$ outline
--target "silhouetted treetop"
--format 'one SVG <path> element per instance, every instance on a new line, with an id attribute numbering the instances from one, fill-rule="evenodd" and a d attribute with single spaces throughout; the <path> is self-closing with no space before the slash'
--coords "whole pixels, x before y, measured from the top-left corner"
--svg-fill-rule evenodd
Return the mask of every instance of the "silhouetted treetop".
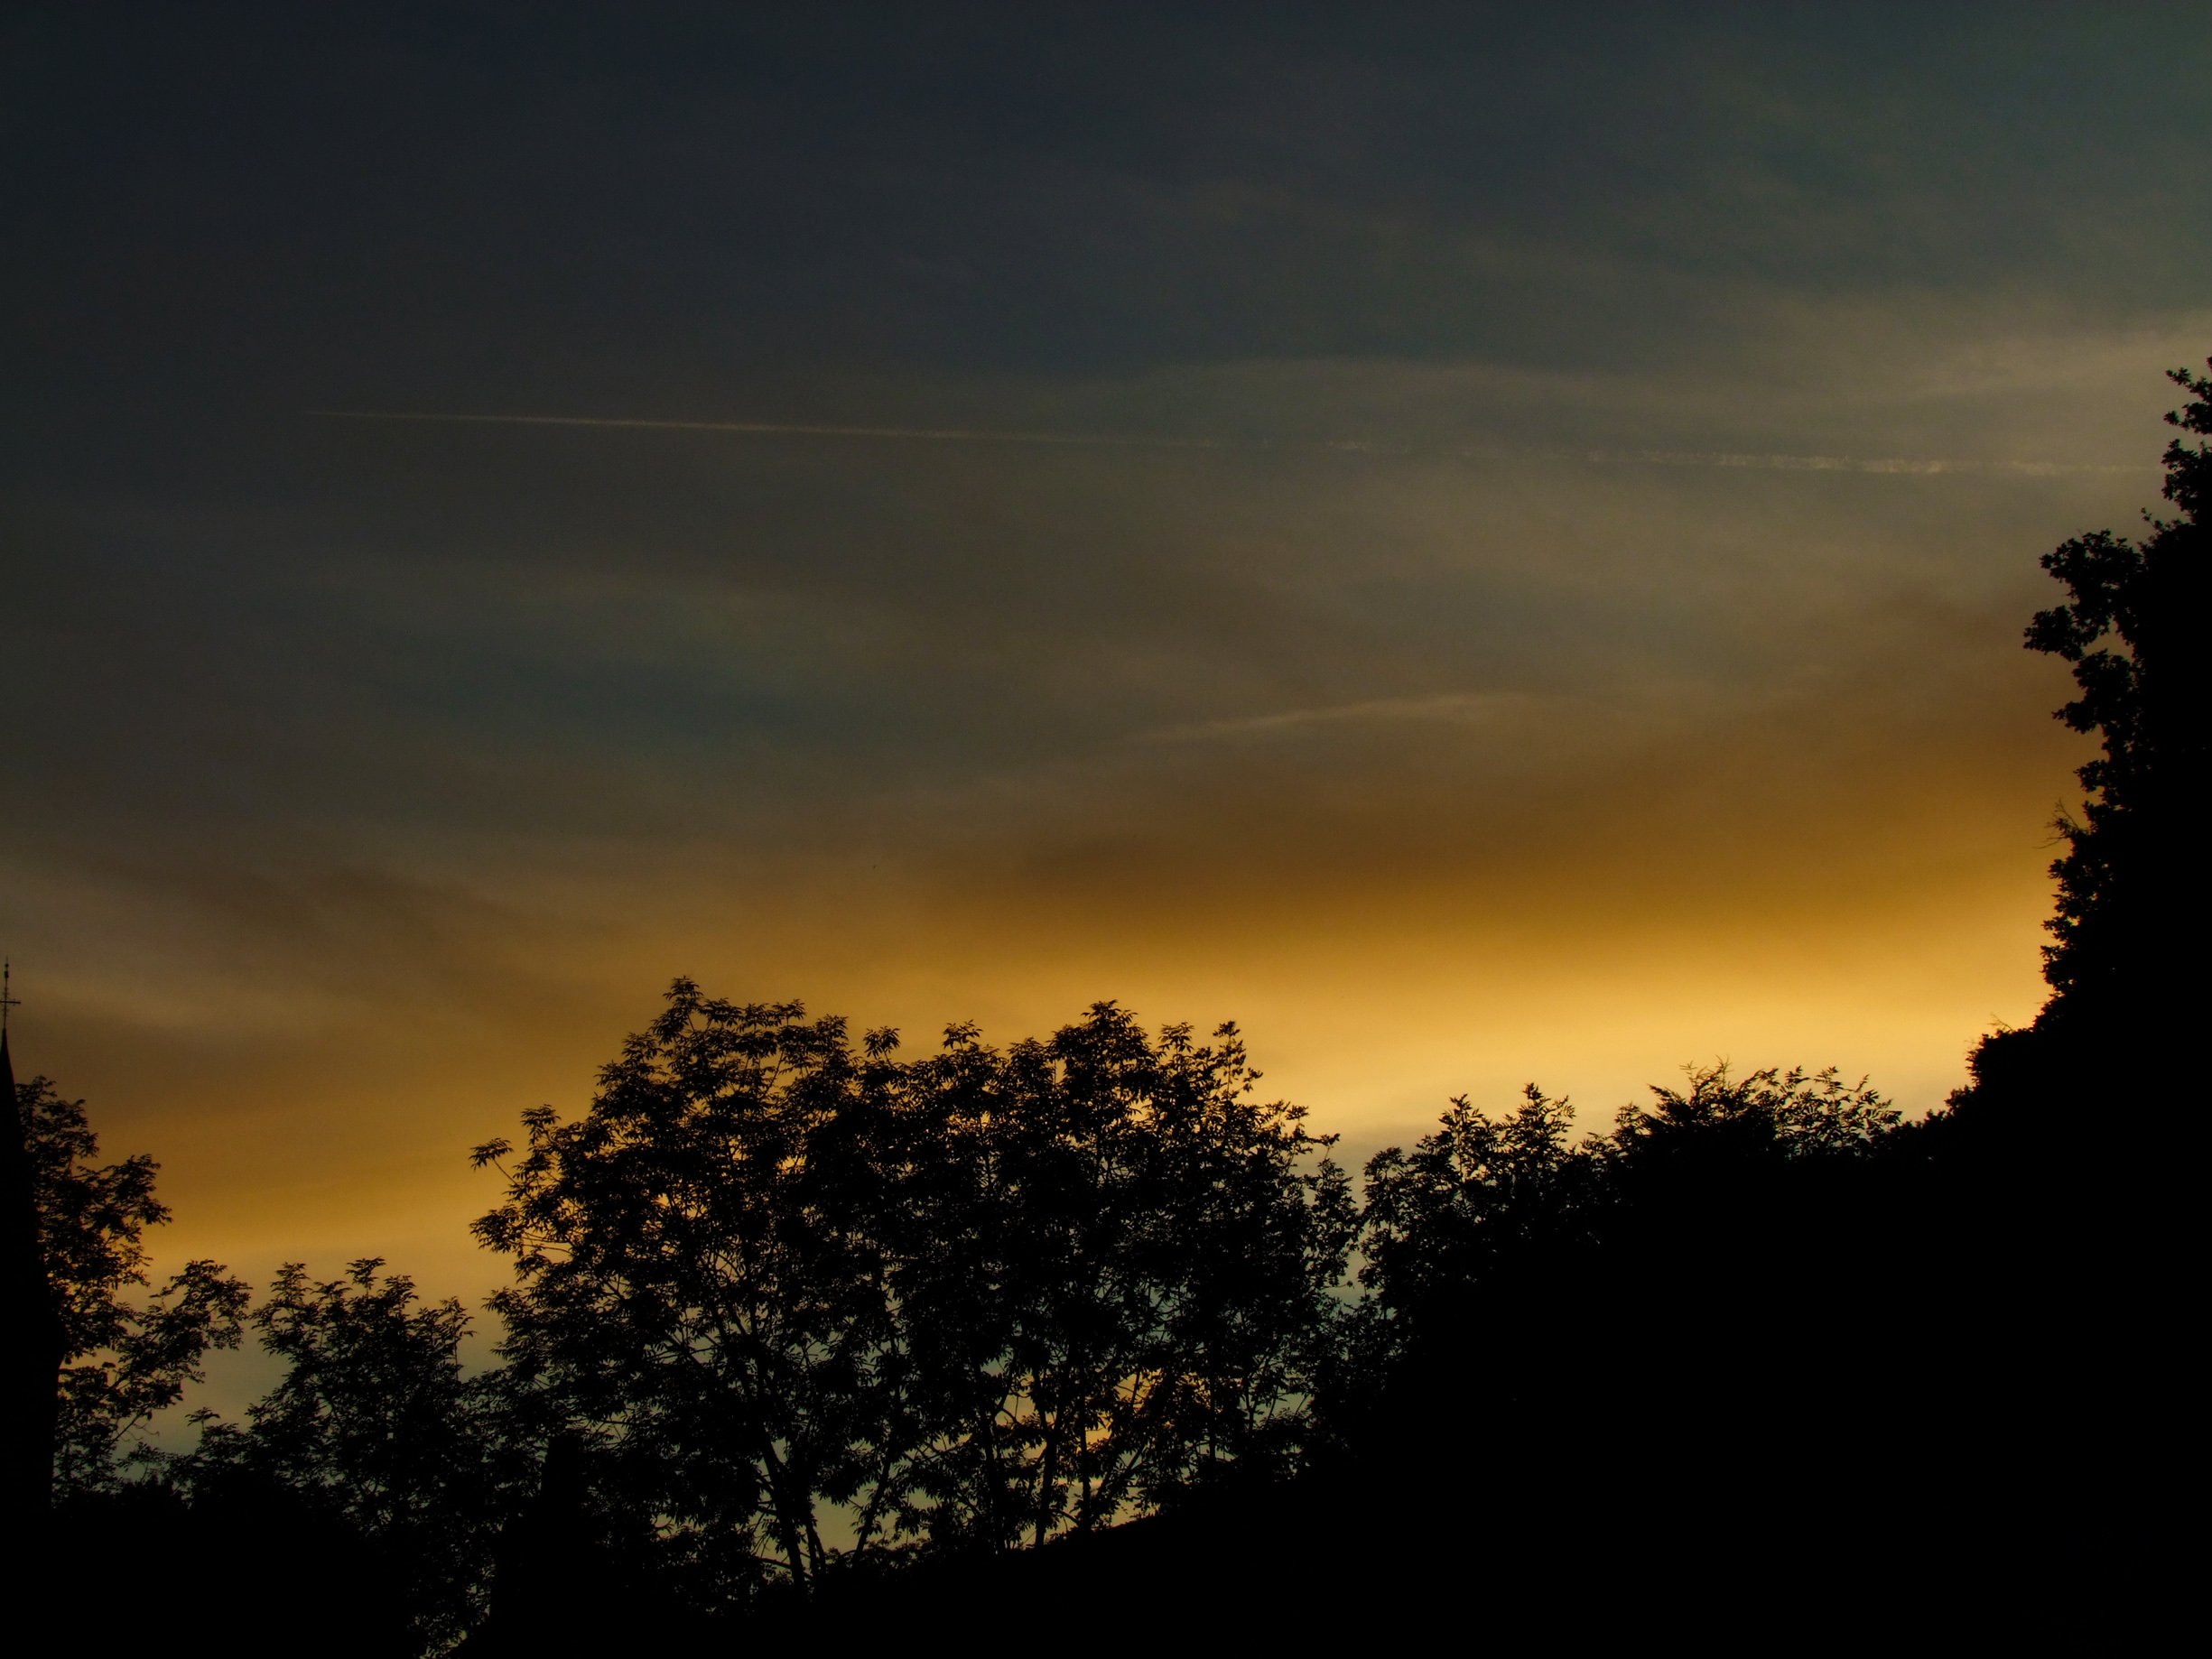
<path id="1" fill-rule="evenodd" d="M 1865 1155 L 1873 1150 L 1880 1136 L 1901 1123 L 1901 1113 L 1863 1078 L 1851 1083 L 1833 1066 L 1812 1073 L 1801 1068 L 1762 1068 L 1737 1077 L 1725 1063 L 1686 1068 L 1686 1088 L 1652 1087 L 1653 1105 L 1622 1108 L 1605 1151 L 1612 1157 L 1631 1163 L 1689 1148 L 1708 1158 L 1722 1145 L 1736 1155 L 1765 1160 Z"/>
<path id="2" fill-rule="evenodd" d="M 2212 454 L 2176 436 L 2166 449 L 2164 496 L 2180 510 L 2173 521 L 2149 519 L 2151 533 L 2139 545 L 2104 531 L 2069 540 L 2043 558 L 2043 567 L 2066 586 L 2070 599 L 2037 615 L 2027 630 L 2027 645 L 2071 663 L 2079 694 L 2057 712 L 2072 729 L 2100 737 L 2102 753 L 2078 770 L 2087 797 L 2080 820 L 2061 819 L 2066 851 L 2051 867 L 2059 888 L 2046 959 L 2055 1015 L 2067 1016 L 2085 999 L 2097 1005 L 2096 1017 L 2110 1018 L 2145 997 L 2157 958 L 2202 917 L 2194 814 L 2206 774 L 2207 580 L 2212 566 L 2201 510 L 2212 476 Z M 2212 435 L 2212 380 L 2176 369 L 2170 377 L 2193 396 L 2167 420 L 2186 433 Z"/>
<path id="3" fill-rule="evenodd" d="M 1359 1282 L 1379 1308 L 1413 1309 L 1439 1297 L 1458 1295 L 1517 1258 L 1563 1247 L 1598 1199 L 1598 1168 L 1588 1149 L 1573 1143 L 1571 1106 L 1530 1084 L 1519 1108 L 1495 1118 L 1460 1096 L 1411 1153 L 1389 1146 L 1366 1164 Z"/>
<path id="4" fill-rule="evenodd" d="M 1685 1088 L 1654 1087 L 1652 1105 L 1623 1107 L 1610 1134 L 1574 1141 L 1572 1108 L 1530 1084 L 1515 1111 L 1495 1118 L 1461 1097 L 1411 1152 L 1386 1147 L 1368 1163 L 1360 1246 L 1370 1314 L 1417 1313 L 1434 1302 L 1459 1301 L 1497 1277 L 1536 1271 L 1549 1274 L 1616 1230 L 1622 1205 L 1669 1201 L 1694 1185 L 1708 1201 L 1725 1191 L 1752 1191 L 1790 1164 L 1866 1158 L 1901 1118 L 1899 1111 L 1863 1080 L 1848 1083 L 1836 1070 L 1761 1069 L 1739 1076 L 1716 1064 L 1687 1069 Z"/>

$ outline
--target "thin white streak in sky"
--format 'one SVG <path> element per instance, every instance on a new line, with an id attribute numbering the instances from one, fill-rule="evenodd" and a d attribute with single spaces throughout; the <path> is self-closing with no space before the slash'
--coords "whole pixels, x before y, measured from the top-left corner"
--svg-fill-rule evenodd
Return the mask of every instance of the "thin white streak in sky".
<path id="1" fill-rule="evenodd" d="M 1215 440 L 1111 433 L 1078 433 L 1010 430 L 739 422 L 711 422 L 660 419 L 357 411 L 311 411 L 321 418 L 358 421 L 696 431 L 762 436 L 791 436 L 1027 445 L 1139 447 L 1208 450 L 1243 447 Z"/>
<path id="2" fill-rule="evenodd" d="M 1468 723 L 1488 719 L 1530 704 L 1536 700 L 1526 692 L 1452 693 L 1425 697 L 1369 700 L 1352 703 L 1211 720 L 1162 728 L 1137 735 L 1132 741 L 1154 743 L 1179 743 L 1272 734 L 1340 723 L 1396 721 Z"/>
<path id="3" fill-rule="evenodd" d="M 1659 450 L 1624 451 L 1593 450 L 1585 458 L 1594 465 L 1643 465 L 1799 471 L 1843 471 L 1896 475 L 1993 474 L 2042 477 L 2067 474 L 2122 474 L 2152 471 L 2152 466 L 2137 464 L 2116 465 L 2023 460 L 1971 460 L 1948 459 L 1863 458 L 1847 456 Z"/>
<path id="4" fill-rule="evenodd" d="M 1377 442 L 1359 440 L 1268 440 L 976 428 L 951 428 L 575 416 L 363 411 L 314 411 L 318 418 L 364 422 L 629 430 L 953 443 L 1207 450 L 1330 450 L 1352 454 L 1422 457 L 1444 454 L 1469 459 L 1578 461 L 1595 466 L 1645 466 L 1917 476 L 1966 474 L 2044 477 L 2075 474 L 2142 474 L 2157 469 L 2149 464 L 2114 464 L 1686 450 L 1593 450 L 1469 449 Z"/>

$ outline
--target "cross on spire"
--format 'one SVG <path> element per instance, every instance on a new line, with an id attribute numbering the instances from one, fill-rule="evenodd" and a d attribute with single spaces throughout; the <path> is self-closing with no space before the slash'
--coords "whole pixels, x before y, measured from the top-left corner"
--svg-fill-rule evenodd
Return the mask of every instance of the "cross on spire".
<path id="1" fill-rule="evenodd" d="M 12 976 L 12 963 L 0 959 L 0 1034 L 4 1034 L 6 1028 L 8 1010 L 16 1006 L 21 1006 L 20 999 L 14 998 L 9 989 L 9 980 Z"/>

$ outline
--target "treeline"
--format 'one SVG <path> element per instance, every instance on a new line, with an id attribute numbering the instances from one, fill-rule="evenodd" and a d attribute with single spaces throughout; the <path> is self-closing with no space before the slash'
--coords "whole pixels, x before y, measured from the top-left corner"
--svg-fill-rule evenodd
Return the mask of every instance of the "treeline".
<path id="1" fill-rule="evenodd" d="M 478 1148 L 507 1189 L 475 1232 L 514 1264 L 515 1283 L 494 1297 L 501 1365 L 465 1375 L 466 1314 L 367 1260 L 327 1284 L 289 1265 L 248 1314 L 246 1287 L 198 1263 L 139 1320 L 160 1350 L 113 1327 L 120 1302 L 79 1294 L 64 1397 L 104 1404 L 71 1415 L 57 1479 L 65 1504 L 151 1481 L 186 1508 L 260 1492 L 371 1562 L 419 1647 L 478 1628 L 497 1601 L 502 1532 L 543 1511 L 547 1448 L 561 1446 L 559 1546 L 587 1562 L 592 1595 L 707 1617 L 809 1596 L 906 1557 L 987 1555 L 1098 1529 L 1224 1490 L 1276 1489 L 1363 1440 L 1362 1423 L 1445 1342 L 1503 1318 L 1483 1298 L 1532 1294 L 1587 1315 L 1568 1282 L 1623 1261 L 1710 1276 L 1721 1264 L 1672 1262 L 1650 1236 L 1655 1218 L 1739 1216 L 1744 1195 L 1803 1198 L 1883 1156 L 1898 1112 L 1834 1073 L 1703 1071 L 1580 1142 L 1565 1105 L 1537 1093 L 1499 1119 L 1458 1100 L 1431 1136 L 1370 1160 L 1361 1198 L 1297 1108 L 1265 1101 L 1233 1027 L 1202 1043 L 1178 1025 L 1153 1036 L 1111 1003 L 1045 1040 L 997 1050 L 956 1027 L 935 1053 L 907 1061 L 888 1031 L 861 1038 L 794 1005 L 735 1006 L 676 981 L 663 1015 L 609 1066 L 582 1117 L 527 1113 L 522 1145 Z M 241 1423 L 203 1420 L 198 1448 L 179 1455 L 128 1448 L 127 1431 L 190 1377 L 205 1346 L 237 1340 L 243 1324 L 286 1369 Z M 83 1119 L 36 1081 L 40 1125 L 75 1124 L 68 1162 L 46 1149 L 42 1166 L 93 1187 L 151 1172 L 143 1162 L 88 1172 Z M 106 1237 L 116 1260 L 135 1259 L 144 1201 Z"/>
<path id="2" fill-rule="evenodd" d="M 5 1195 L 15 1219 L 10 1470 L 59 1606 L 109 1596 L 125 1558 L 191 1584 L 249 1575 L 241 1619 L 327 1651 L 508 1653 L 949 1619 L 1087 1646 L 1201 1609 L 1286 1638 L 1353 1628 L 1390 1597 L 1435 1613 L 1470 1573 L 1483 1579 L 1482 1630 L 1585 1630 L 1695 1606 L 1889 1619 L 1938 1584 L 1987 1628 L 2001 1607 L 2041 1618 L 2101 1569 L 2160 1562 L 2133 1489 L 2183 1441 L 2195 1119 L 2183 1114 L 2199 979 L 2178 965 L 2206 922 L 2196 803 L 2206 768 L 2204 445 L 2169 447 L 2166 494 L 2180 511 L 2137 544 L 2085 536 L 2045 559 L 2069 598 L 2034 620 L 2028 643 L 2070 663 L 2082 694 L 2060 717 L 2100 739 L 2081 819 L 2062 819 L 2048 1005 L 2032 1027 L 1984 1039 L 1948 1107 L 1918 1122 L 1836 1071 L 1697 1070 L 1590 1135 L 1538 1089 L 1498 1116 L 1462 1098 L 1415 1147 L 1379 1153 L 1355 1182 L 1297 1108 L 1266 1099 L 1235 1029 L 1148 1031 L 1111 1002 L 1048 1038 L 996 1049 L 962 1025 L 925 1055 L 789 1004 L 733 1005 L 680 979 L 572 1121 L 542 1108 L 475 1157 L 503 1186 L 475 1234 L 513 1273 L 492 1303 L 497 1365 L 464 1363 L 469 1314 L 370 1259 L 326 1282 L 289 1265 L 261 1299 L 210 1262 L 150 1287 L 143 1235 L 164 1218 L 146 1158 L 102 1166 L 84 1111 L 38 1078 L 20 1088 Z M 253 1337 L 284 1367 L 269 1395 L 181 1453 L 138 1443 L 218 1349 Z M 2212 436 L 2212 381 L 2183 375 L 2185 431 Z M 1316 1596 L 1325 1573 L 1354 1584 L 1350 1601 Z M 2108 1638 L 2132 1600 L 2101 1603 Z"/>

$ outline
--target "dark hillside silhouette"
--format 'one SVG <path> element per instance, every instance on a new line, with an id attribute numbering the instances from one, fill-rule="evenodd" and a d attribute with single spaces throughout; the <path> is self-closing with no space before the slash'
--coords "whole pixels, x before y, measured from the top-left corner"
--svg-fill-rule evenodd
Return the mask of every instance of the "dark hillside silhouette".
<path id="1" fill-rule="evenodd" d="M 2070 663 L 2078 692 L 2058 717 L 2099 742 L 2100 754 L 2079 770 L 2085 798 L 2079 817 L 2061 815 L 2057 900 L 2045 969 L 2053 994 L 2031 1026 L 1987 1037 L 1970 1057 L 1971 1081 L 1925 1138 L 1942 1152 L 1963 1231 L 2012 1240 L 2003 1272 L 1990 1274 L 1989 1299 L 2017 1367 L 2011 1386 L 2015 1426 L 2035 1436 L 2082 1514 L 2101 1516 L 2106 1558 L 2175 1563 L 2172 1537 L 2145 1520 L 2177 1469 L 2199 1456 L 2188 1325 L 2176 1312 L 2197 1299 L 2194 1173 L 2204 1133 L 2196 1101 L 2207 903 L 2201 801 L 2206 792 L 2209 659 L 2204 644 L 2212 577 L 2212 527 L 2205 523 L 2212 453 L 2188 436 L 2212 437 L 2212 379 L 2178 368 L 2169 377 L 2191 396 L 2166 420 L 2179 431 L 2165 448 L 2163 496 L 2179 512 L 2135 544 L 2105 531 L 2068 540 L 2042 561 L 2068 598 L 2033 618 L 2025 643 Z M 2087 1149 L 2103 1134 L 2119 1137 L 2102 1156 Z M 2085 1142 L 2086 1113 L 2102 1132 Z"/>
<path id="2" fill-rule="evenodd" d="M 2071 663 L 2080 694 L 2059 716 L 2100 741 L 2079 818 L 2062 818 L 2048 1005 L 2031 1028 L 1990 1036 L 1974 1050 L 1970 1084 L 1926 1123 L 1901 1124 L 1832 1079 L 1703 1073 L 1585 1152 L 1569 1147 L 1557 1108 L 1538 1094 L 1498 1123 L 1461 1104 L 1414 1154 L 1387 1153 L 1369 1168 L 1367 1302 L 1336 1405 L 1357 1505 L 1406 1512 L 1437 1501 L 1424 1426 L 1448 1412 L 1530 1424 L 1531 1433 L 1485 1463 L 1506 1507 L 1575 1485 L 1638 1543 L 1616 1593 L 1694 1586 L 1705 1613 L 1758 1605 L 1818 1606 L 1837 1562 L 1908 1527 L 1935 1540 L 1937 1572 L 1870 1585 L 1860 1608 L 2011 1609 L 2049 1630 L 2074 1617 L 2108 1641 L 2142 1616 L 2140 1584 L 2179 1562 L 2152 1516 L 2164 1468 L 2190 1462 L 2197 1437 L 2182 1349 L 2193 1157 L 2163 1151 L 2201 1135 L 2187 1107 L 2206 915 L 2198 807 L 2206 769 L 2206 447 L 2175 439 L 2167 448 L 2165 496 L 2179 511 L 2136 546 L 2105 533 L 2069 540 L 2043 561 L 2069 598 L 2034 618 L 2026 643 Z M 2192 401 L 2168 419 L 2186 434 L 2212 435 L 2212 380 L 2174 372 Z"/>

